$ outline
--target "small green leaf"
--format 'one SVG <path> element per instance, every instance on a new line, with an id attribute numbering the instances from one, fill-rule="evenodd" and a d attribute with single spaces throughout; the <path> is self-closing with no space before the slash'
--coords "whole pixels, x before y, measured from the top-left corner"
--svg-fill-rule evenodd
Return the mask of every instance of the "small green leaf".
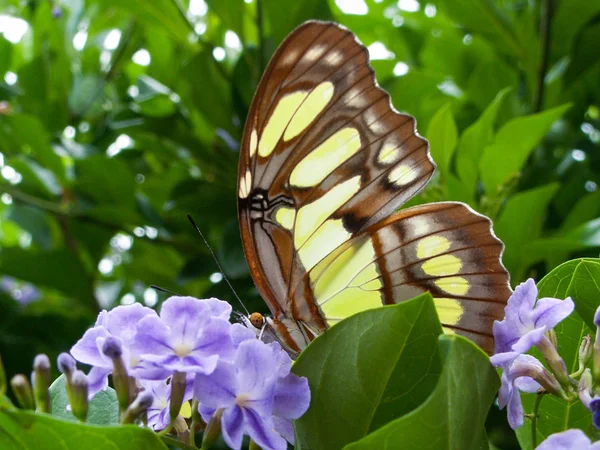
<path id="1" fill-rule="evenodd" d="M 520 269 L 522 246 L 532 241 L 540 236 L 545 215 L 550 201 L 560 187 L 556 182 L 548 185 L 521 192 L 509 198 L 499 218 L 495 223 L 494 228 L 497 235 L 505 244 L 505 252 L 503 256 L 503 262 L 512 273 L 516 276 L 516 271 Z"/>
<path id="2" fill-rule="evenodd" d="M 429 395 L 437 382 L 440 371 L 439 358 L 437 354 L 437 338 L 441 332 L 431 295 L 424 294 L 414 299 L 397 305 L 378 308 L 357 314 L 339 323 L 313 341 L 302 353 L 294 365 L 293 370 L 296 374 L 308 377 L 312 395 L 311 405 L 307 413 L 296 422 L 296 432 L 302 447 L 317 449 L 339 449 L 418 407 Z"/>
<path id="3" fill-rule="evenodd" d="M 449 168 L 453 153 L 457 143 L 458 131 L 452 114 L 451 105 L 448 103 L 437 112 L 430 121 L 426 136 L 429 141 L 431 154 L 435 162 L 438 166 L 442 177 L 447 177 L 449 174 Z"/>
<path id="4" fill-rule="evenodd" d="M 359 441 L 344 447 L 349 450 L 396 448 L 410 450 L 430 449 L 434 450 L 453 449 L 475 449 L 488 448 L 484 426 L 487 414 L 500 384 L 496 372 L 490 363 L 488 356 L 465 338 L 458 336 L 439 336 L 439 345 L 443 368 L 437 386 L 429 398 L 417 409 L 375 431 Z"/>
<path id="5" fill-rule="evenodd" d="M 240 3 L 238 0 L 207 0 L 207 2 L 209 9 L 219 16 L 227 28 L 235 32 L 242 41 L 244 38 L 244 16 L 248 14 L 245 10 L 245 5 Z"/>
<path id="6" fill-rule="evenodd" d="M 167 450 L 167 446 L 161 441 L 157 434 L 147 429 L 135 425 L 107 426 L 88 425 L 64 421 L 44 414 L 36 414 L 32 412 L 16 410 L 5 410 L 0 412 L 0 447 L 4 450 L 73 450 L 90 449 Z"/>
<path id="7" fill-rule="evenodd" d="M 98 392 L 90 402 L 88 412 L 86 423 L 97 425 L 115 425 L 119 423 L 118 403 L 115 391 L 109 387 L 106 390 Z M 58 418 L 71 421 L 78 421 L 71 412 L 66 410 L 69 403 L 68 395 L 66 389 L 66 380 L 64 375 L 60 375 L 52 384 L 50 388 L 52 415 Z"/>
<path id="8" fill-rule="evenodd" d="M 492 144 L 486 147 L 480 163 L 481 178 L 487 193 L 495 193 L 496 189 L 520 171 L 534 148 L 550 128 L 550 126 L 566 112 L 571 104 L 566 104 L 540 113 L 528 116 L 515 118 L 507 123 L 498 131 Z"/>
<path id="9" fill-rule="evenodd" d="M 462 181 L 469 193 L 471 199 L 474 196 L 479 172 L 479 162 L 483 154 L 484 148 L 492 142 L 494 133 L 494 127 L 498 111 L 507 95 L 511 89 L 507 88 L 499 92 L 493 101 L 473 124 L 464 131 L 460 138 L 456 152 L 456 168 L 458 176 Z"/>

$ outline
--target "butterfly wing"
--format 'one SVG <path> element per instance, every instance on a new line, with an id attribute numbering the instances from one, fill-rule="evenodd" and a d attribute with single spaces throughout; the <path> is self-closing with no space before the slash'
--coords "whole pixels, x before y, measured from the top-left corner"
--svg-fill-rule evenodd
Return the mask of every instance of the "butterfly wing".
<path id="1" fill-rule="evenodd" d="M 412 298 L 426 291 L 431 292 L 441 321 L 446 332 L 463 334 L 489 353 L 493 353 L 492 323 L 503 317 L 506 300 L 511 292 L 506 271 L 500 261 L 503 245 L 493 234 L 490 220 L 461 203 L 445 202 L 412 207 L 396 213 L 354 236 L 313 267 L 293 289 L 293 302 L 295 309 L 295 317 L 316 335 L 323 331 L 319 324 L 324 320 L 328 327 L 357 312 L 385 304 L 398 303 Z M 310 310 L 300 306 L 313 303 L 317 307 Z"/>
<path id="2" fill-rule="evenodd" d="M 238 209 L 243 245 L 253 278 L 274 317 L 300 320 L 308 329 L 318 333 L 330 324 L 310 291 L 300 295 L 297 285 L 309 290 L 314 288 L 307 282 L 319 263 L 360 237 L 370 236 L 399 207 L 419 191 L 428 181 L 434 170 L 426 141 L 416 133 L 414 118 L 393 110 L 388 94 L 377 86 L 366 49 L 351 32 L 333 23 L 308 22 L 290 34 L 275 53 L 260 83 L 250 108 L 241 148 L 238 181 Z M 422 287 L 421 292 L 429 288 L 434 281 L 415 278 L 414 284 Z M 487 268 L 482 260 L 481 271 Z M 500 273 L 506 281 L 506 271 Z M 500 303 L 507 300 L 498 296 Z"/>

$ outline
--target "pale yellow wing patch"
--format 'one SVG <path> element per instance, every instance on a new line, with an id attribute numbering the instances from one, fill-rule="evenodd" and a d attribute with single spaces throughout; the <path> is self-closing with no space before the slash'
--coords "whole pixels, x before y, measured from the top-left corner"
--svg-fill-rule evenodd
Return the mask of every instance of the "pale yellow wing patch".
<path id="1" fill-rule="evenodd" d="M 332 82 L 323 82 L 313 89 L 306 99 L 295 113 L 284 134 L 284 141 L 288 141 L 294 138 L 304 131 L 323 110 L 332 99 L 334 92 L 334 87 Z"/>
<path id="2" fill-rule="evenodd" d="M 258 154 L 262 157 L 267 157 L 273 152 L 283 133 L 291 119 L 308 95 L 308 91 L 298 91 L 284 96 L 277 104 L 262 133 L 258 146 Z"/>
<path id="3" fill-rule="evenodd" d="M 305 157 L 296 165 L 290 176 L 290 182 L 293 186 L 300 187 L 309 187 L 314 186 L 324 180 L 330 173 L 358 151 L 361 147 L 361 142 L 358 130 L 354 128 L 348 127 L 340 130 L 334 134 Z"/>

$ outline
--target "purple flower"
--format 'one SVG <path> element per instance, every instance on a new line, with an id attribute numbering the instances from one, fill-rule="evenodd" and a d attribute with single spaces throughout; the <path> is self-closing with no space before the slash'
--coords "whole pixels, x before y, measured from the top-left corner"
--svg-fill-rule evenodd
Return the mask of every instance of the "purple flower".
<path id="1" fill-rule="evenodd" d="M 108 375 L 113 371 L 113 361 L 102 352 L 103 345 L 107 337 L 111 336 L 115 338 L 121 343 L 123 352 L 123 359 L 131 375 L 136 375 L 136 370 L 140 362 L 140 355 L 132 350 L 137 325 L 143 318 L 151 316 L 156 317 L 156 313 L 152 309 L 144 307 L 138 303 L 125 306 L 119 306 L 108 312 L 104 310 L 99 314 L 95 326 L 87 331 L 81 339 L 71 348 L 71 354 L 77 361 L 93 366 L 88 375 L 89 393 L 90 400 L 98 392 L 107 388 L 108 384 Z"/>
<path id="2" fill-rule="evenodd" d="M 291 360 L 278 344 L 266 344 L 255 339 L 250 339 L 240 342 L 233 361 L 220 360 L 214 372 L 210 375 L 198 374 L 195 383 L 195 395 L 201 402 L 200 412 L 206 422 L 216 410 L 222 410 L 221 426 L 224 439 L 232 449 L 241 449 L 243 435 L 247 433 L 262 449 L 283 450 L 287 448 L 286 438 L 293 442 L 293 431 L 291 420 L 299 418 L 308 408 L 310 393 L 307 380 L 290 373 Z"/>
<path id="3" fill-rule="evenodd" d="M 582 430 L 578 429 L 570 429 L 563 432 L 554 434 L 545 439 L 535 450 L 600 450 L 600 442 L 592 443 Z"/>
<path id="4" fill-rule="evenodd" d="M 234 349 L 231 333 L 231 324 L 222 317 L 229 317 L 231 306 L 226 303 L 215 299 L 199 300 L 192 297 L 171 297 L 162 304 L 160 316 L 150 315 L 139 321 L 132 349 L 144 357 L 139 374 L 142 378 L 158 380 L 166 378 L 174 372 L 193 372 L 211 374 L 214 370 L 220 357 L 229 358 L 233 356 Z"/>
<path id="5" fill-rule="evenodd" d="M 153 398 L 152 405 L 147 409 L 148 419 L 148 425 L 155 430 L 161 430 L 166 428 L 170 422 L 169 409 L 171 393 L 171 384 L 167 384 L 167 380 L 155 381 L 144 380 L 146 381 L 139 381 L 144 390 L 152 394 Z M 183 401 L 189 401 L 193 395 L 193 378 L 189 377 Z"/>
<path id="6" fill-rule="evenodd" d="M 509 425 L 514 429 L 518 428 L 523 424 L 524 418 L 524 413 L 520 395 L 520 391 L 531 393 L 538 391 L 542 386 L 532 378 L 524 374 L 541 369 L 543 369 L 543 365 L 535 358 L 529 355 L 523 355 L 516 352 L 505 352 L 491 357 L 491 361 L 493 365 L 503 367 L 503 372 L 501 378 L 501 386 L 498 397 L 498 404 L 501 410 L 508 405 L 507 412 Z"/>
<path id="7" fill-rule="evenodd" d="M 592 413 L 592 421 L 594 425 L 597 429 L 600 429 L 600 397 L 595 396 L 589 403 L 589 407 L 588 408 Z"/>
<path id="8" fill-rule="evenodd" d="M 527 281 L 519 285 L 509 299 L 505 311 L 505 318 L 502 322 L 494 321 L 493 331 L 496 343 L 496 353 L 514 351 L 520 353 L 524 353 L 537 344 L 543 339 L 545 332 L 551 329 L 571 314 L 574 308 L 574 304 L 570 297 L 564 300 L 552 298 L 541 298 L 536 303 L 537 293 L 537 288 L 533 279 L 528 279 Z"/>

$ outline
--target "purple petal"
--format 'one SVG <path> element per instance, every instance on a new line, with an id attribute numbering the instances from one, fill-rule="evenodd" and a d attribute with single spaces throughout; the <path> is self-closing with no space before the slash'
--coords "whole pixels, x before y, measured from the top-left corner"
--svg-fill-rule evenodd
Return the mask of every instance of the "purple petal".
<path id="1" fill-rule="evenodd" d="M 137 325 L 137 333 L 134 342 L 131 347 L 132 350 L 143 357 L 146 355 L 169 355 L 175 353 L 169 343 L 170 331 L 168 327 L 163 322 L 159 317 L 154 315 L 143 318 Z"/>
<path id="2" fill-rule="evenodd" d="M 194 347 L 191 355 L 195 357 L 207 355 L 217 355 L 225 357 L 233 357 L 234 349 L 233 342 L 231 336 L 231 323 L 220 319 L 214 319 L 204 327 L 201 334 L 193 341 Z"/>
<path id="3" fill-rule="evenodd" d="M 146 380 L 151 380 L 155 381 L 164 380 L 170 376 L 174 372 L 163 365 L 157 362 L 149 360 L 152 356 L 148 355 L 148 359 L 146 359 L 137 364 L 134 368 L 130 369 L 130 374 L 135 377 Z"/>
<path id="4" fill-rule="evenodd" d="M 102 354 L 98 346 L 98 339 L 104 339 L 110 335 L 108 331 L 102 326 L 97 326 L 86 331 L 83 336 L 71 349 L 71 355 L 78 361 L 85 364 L 102 367 L 110 367 L 112 370 L 112 362 Z"/>
<path id="5" fill-rule="evenodd" d="M 538 392 L 541 388 L 541 385 L 532 378 L 530 377 L 520 377 L 514 380 L 514 387 L 523 392 L 532 393 Z"/>
<path id="6" fill-rule="evenodd" d="M 503 372 L 501 379 L 501 386 L 498 395 L 498 405 L 501 410 L 507 405 L 510 398 L 512 394 L 513 386 L 512 382 L 508 378 L 506 372 Z"/>
<path id="7" fill-rule="evenodd" d="M 88 399 L 90 400 L 99 392 L 107 389 L 108 385 L 108 375 L 112 372 L 112 368 L 104 368 L 96 366 L 90 370 L 87 376 L 88 384 Z"/>
<path id="8" fill-rule="evenodd" d="M 243 341 L 249 340 L 256 339 L 256 333 L 240 323 L 236 323 L 231 325 L 231 335 L 233 342 L 234 347 L 237 348 Z"/>
<path id="9" fill-rule="evenodd" d="M 250 340 L 241 343 L 237 351 L 235 364 L 238 369 L 243 375 L 240 380 L 240 390 L 243 392 L 252 392 L 263 387 L 268 383 L 273 382 L 271 379 L 277 376 L 276 368 L 276 362 L 271 348 L 263 342 L 256 340 Z"/>
<path id="10" fill-rule="evenodd" d="M 284 351 L 281 346 L 278 342 L 273 342 L 268 344 L 271 348 L 276 358 L 277 367 L 278 375 L 281 378 L 285 377 L 290 373 L 292 362 L 292 360 L 287 352 Z"/>
<path id="11" fill-rule="evenodd" d="M 498 353 L 490 357 L 490 361 L 492 365 L 496 367 L 501 366 L 505 371 L 520 354 L 521 353 L 508 351 L 506 352 Z"/>
<path id="12" fill-rule="evenodd" d="M 594 318 L 594 324 L 598 327 L 600 327 L 600 307 L 598 307 L 595 313 Z"/>
<path id="13" fill-rule="evenodd" d="M 543 298 L 538 301 L 532 315 L 535 328 L 539 328 L 545 325 L 547 329 L 553 328 L 572 313 L 575 307 L 573 300 L 569 296 L 568 298 L 561 300 L 553 298 Z"/>
<path id="14" fill-rule="evenodd" d="M 518 389 L 513 388 L 510 394 L 508 401 L 508 406 L 507 410 L 508 420 L 509 424 L 513 430 L 520 427 L 524 421 L 524 413 L 520 396 Z"/>
<path id="15" fill-rule="evenodd" d="M 310 391 L 307 378 L 299 377 L 294 374 L 291 374 L 279 380 L 276 386 L 273 414 L 288 419 L 297 419 L 303 415 L 308 409 L 310 402 Z"/>
<path id="16" fill-rule="evenodd" d="M 274 426 L 275 431 L 284 437 L 291 445 L 295 445 L 295 440 L 294 429 L 291 421 L 287 419 L 281 417 L 273 416 L 272 418 Z"/>
<path id="17" fill-rule="evenodd" d="M 502 321 L 494 321 L 493 326 L 493 333 L 495 341 L 495 353 L 500 353 L 509 352 L 513 344 L 518 340 L 519 336 L 514 330 L 514 327 L 511 327 L 509 321 L 508 323 L 506 319 Z"/>
<path id="18" fill-rule="evenodd" d="M 512 347 L 512 350 L 519 353 L 523 353 L 527 351 L 541 341 L 547 329 L 546 325 L 531 331 L 522 336 Z"/>
<path id="19" fill-rule="evenodd" d="M 244 431 L 244 416 L 241 409 L 237 405 L 224 410 L 221 421 L 222 433 L 224 439 L 230 448 L 237 450 L 241 448 Z"/>
<path id="20" fill-rule="evenodd" d="M 134 303 L 130 305 L 118 306 L 107 313 L 104 319 L 104 325 L 111 334 L 120 338 L 126 347 L 129 347 L 133 340 L 137 330 L 137 324 L 146 316 L 157 316 L 155 311 L 149 308 L 143 306 L 139 303 Z"/>
<path id="21" fill-rule="evenodd" d="M 188 373 L 200 373 L 205 375 L 209 375 L 214 371 L 217 366 L 219 359 L 219 355 L 209 355 L 211 356 L 186 357 L 182 359 L 176 360 L 167 365 L 171 371 L 178 371 Z"/>
<path id="22" fill-rule="evenodd" d="M 227 302 L 213 298 L 209 298 L 201 301 L 208 305 L 211 311 L 211 317 L 229 321 L 231 315 L 232 309 L 231 305 Z"/>
<path id="23" fill-rule="evenodd" d="M 215 408 L 206 406 L 207 405 L 199 404 L 198 410 L 201 416 L 205 423 L 208 423 L 209 420 L 216 410 Z"/>
<path id="24" fill-rule="evenodd" d="M 194 342 L 200 331 L 211 319 L 209 306 L 202 301 L 191 297 L 171 297 L 162 304 L 160 315 L 162 322 L 170 328 L 172 336 L 172 344 Z"/>
<path id="25" fill-rule="evenodd" d="M 105 324 L 106 317 L 108 313 L 108 311 L 107 310 L 103 310 L 98 314 L 94 327 L 99 326 L 104 326 Z"/>
<path id="26" fill-rule="evenodd" d="M 535 450 L 586 450 L 590 449 L 591 441 L 581 429 L 571 429 L 560 433 L 553 434 L 543 441 Z"/>
<path id="27" fill-rule="evenodd" d="M 247 431 L 254 442 L 264 449 L 281 450 L 287 450 L 287 442 L 280 434 L 275 431 L 274 424 L 270 418 L 261 418 L 256 412 L 244 408 L 243 411 L 244 416 L 247 426 Z"/>
<path id="28" fill-rule="evenodd" d="M 229 407 L 235 404 L 238 385 L 235 368 L 232 363 L 220 362 L 216 369 L 210 375 L 198 374 L 196 376 L 194 387 L 194 392 L 196 397 L 201 400 L 203 407 L 207 407 L 216 409 Z"/>
<path id="29" fill-rule="evenodd" d="M 530 278 L 519 285 L 515 290 L 508 301 L 513 303 L 513 304 L 518 307 L 519 314 L 527 313 L 533 309 L 537 298 L 538 292 L 535 282 L 532 278 Z"/>

